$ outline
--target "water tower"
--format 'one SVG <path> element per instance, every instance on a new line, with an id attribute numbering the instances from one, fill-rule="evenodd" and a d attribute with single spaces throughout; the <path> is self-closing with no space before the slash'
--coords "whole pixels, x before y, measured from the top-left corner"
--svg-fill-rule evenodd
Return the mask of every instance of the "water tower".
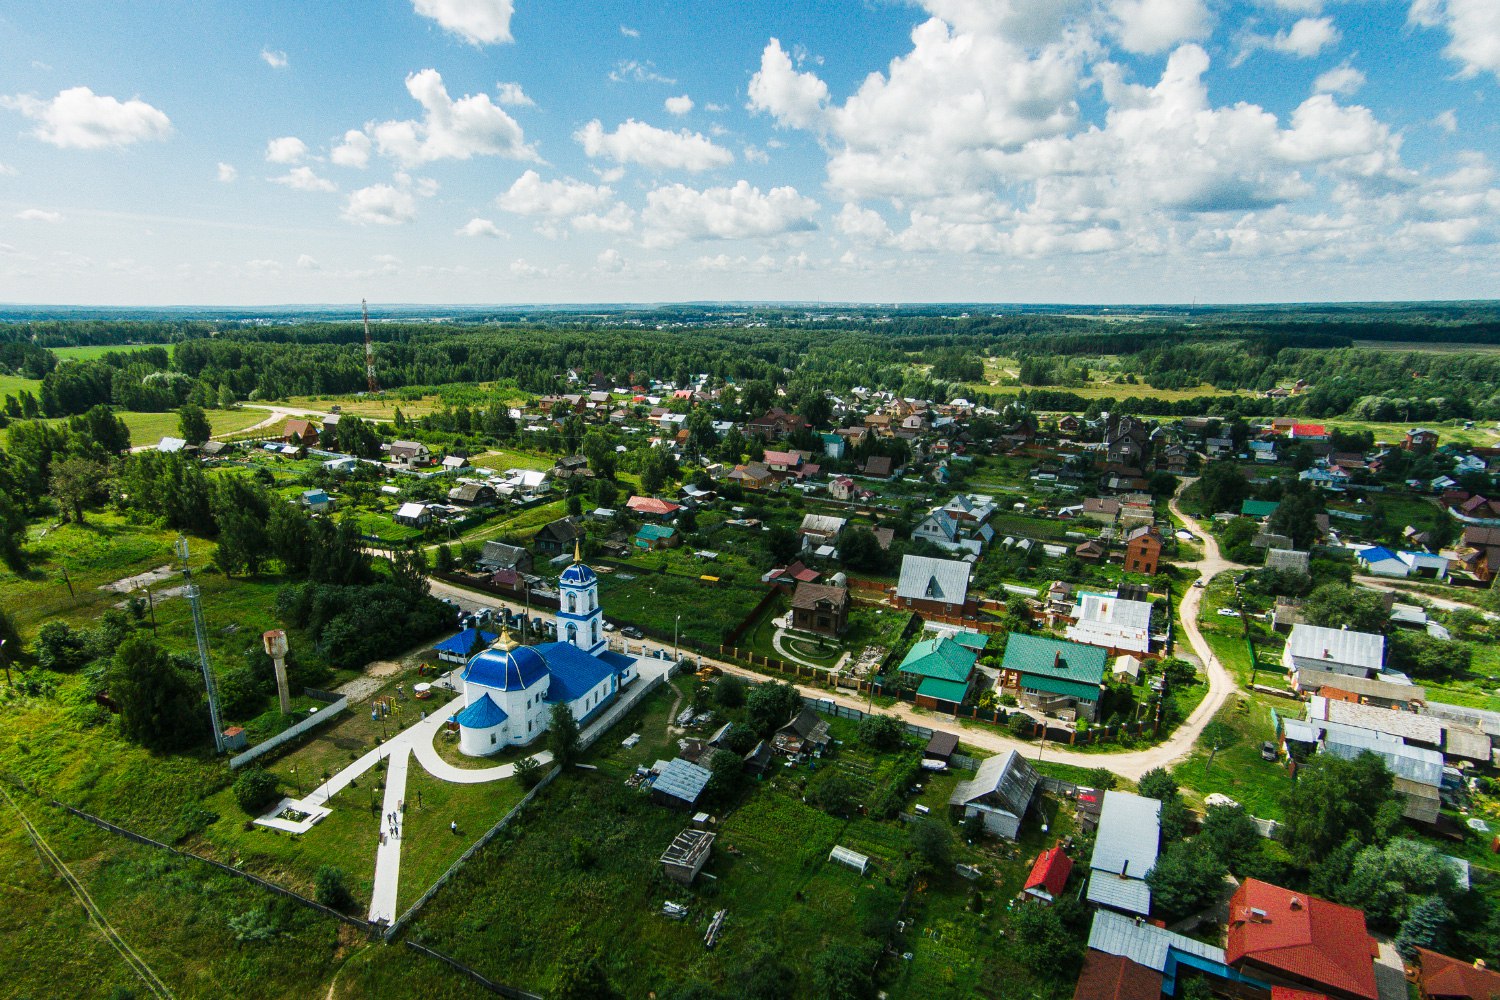
<path id="1" fill-rule="evenodd" d="M 271 630 L 263 633 L 264 650 L 273 661 L 281 712 L 289 715 L 292 711 L 285 663 L 285 659 L 288 649 L 287 639 L 284 630 Z"/>

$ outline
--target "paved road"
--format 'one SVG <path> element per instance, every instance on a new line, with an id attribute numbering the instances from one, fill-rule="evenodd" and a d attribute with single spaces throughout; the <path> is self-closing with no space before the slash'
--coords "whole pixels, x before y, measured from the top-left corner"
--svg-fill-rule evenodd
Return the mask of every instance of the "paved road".
<path id="1" fill-rule="evenodd" d="M 990 728 L 930 712 L 918 712 L 903 702 L 879 711 L 923 727 L 944 726 L 962 730 L 964 742 L 995 753 L 1013 749 L 1026 755 L 1086 767 L 1103 767 L 1134 780 L 1153 768 L 1169 766 L 1188 755 L 1201 732 L 1237 688 L 1233 677 L 1212 653 L 1197 627 L 1197 614 L 1204 589 L 1190 588 L 1183 599 L 1181 613 L 1184 635 L 1206 669 L 1209 690 L 1203 701 L 1165 742 L 1142 751 L 1082 753 L 1052 743 L 1040 744 L 1012 739 Z M 1206 556 L 1197 562 L 1179 564 L 1198 571 L 1204 579 L 1240 566 L 1223 558 L 1213 537 L 1192 517 L 1182 512 L 1175 496 L 1170 503 L 1172 511 L 1203 541 Z M 517 606 L 493 596 L 474 592 L 442 581 L 431 580 L 433 594 L 453 599 L 468 610 L 478 607 Z M 820 687 L 796 685 L 805 696 L 869 712 L 867 699 L 852 694 L 832 693 Z M 694 662 L 712 663 L 725 671 L 757 681 L 767 680 L 766 675 L 713 657 L 693 655 Z M 1184 478 L 1178 493 L 1196 481 Z"/>

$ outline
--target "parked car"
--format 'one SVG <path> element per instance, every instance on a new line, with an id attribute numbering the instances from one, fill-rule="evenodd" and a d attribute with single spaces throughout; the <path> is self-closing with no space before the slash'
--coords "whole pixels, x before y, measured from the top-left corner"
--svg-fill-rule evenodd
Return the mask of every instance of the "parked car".
<path id="1" fill-rule="evenodd" d="M 634 626 L 625 626 L 620 629 L 621 634 L 625 637 L 638 640 L 644 637 L 640 629 Z"/>
<path id="2" fill-rule="evenodd" d="M 1261 755 L 1264 760 L 1271 761 L 1276 761 L 1278 756 L 1276 744 L 1271 741 L 1263 741 L 1261 748 Z"/>
<path id="3" fill-rule="evenodd" d="M 1220 608 L 1217 613 L 1221 616 L 1228 617 L 1240 617 L 1240 613 L 1238 610 L 1229 608 Z"/>
<path id="4" fill-rule="evenodd" d="M 1207 585 L 1201 577 L 1192 584 L 1194 588 L 1203 588 Z"/>

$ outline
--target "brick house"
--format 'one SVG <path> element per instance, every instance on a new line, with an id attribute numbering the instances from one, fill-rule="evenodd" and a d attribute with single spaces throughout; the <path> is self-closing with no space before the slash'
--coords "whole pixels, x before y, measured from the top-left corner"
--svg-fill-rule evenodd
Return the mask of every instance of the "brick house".
<path id="1" fill-rule="evenodd" d="M 793 628 L 832 637 L 839 635 L 848 627 L 849 596 L 846 588 L 799 581 L 794 592 L 791 604 Z"/>
<path id="2" fill-rule="evenodd" d="M 1158 530 L 1153 526 L 1142 526 L 1132 530 L 1126 537 L 1127 542 L 1124 568 L 1129 572 L 1156 575 L 1162 551 L 1163 540 Z"/>

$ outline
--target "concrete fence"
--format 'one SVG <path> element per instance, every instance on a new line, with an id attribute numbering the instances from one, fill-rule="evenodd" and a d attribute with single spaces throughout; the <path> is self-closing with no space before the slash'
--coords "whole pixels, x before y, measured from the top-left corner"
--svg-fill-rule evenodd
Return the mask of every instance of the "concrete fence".
<path id="1" fill-rule="evenodd" d="M 307 696 L 322 700 L 333 698 L 324 708 L 268 739 L 231 758 L 229 764 L 232 771 L 239 768 L 337 717 L 349 706 L 347 697 L 312 689 L 304 689 Z"/>

